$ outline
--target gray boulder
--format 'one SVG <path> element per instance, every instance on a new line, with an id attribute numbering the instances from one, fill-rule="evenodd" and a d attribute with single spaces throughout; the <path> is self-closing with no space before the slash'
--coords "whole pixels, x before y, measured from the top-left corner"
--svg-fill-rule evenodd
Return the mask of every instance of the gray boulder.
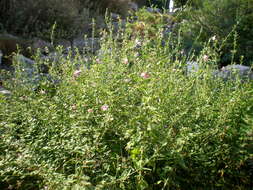
<path id="1" fill-rule="evenodd" d="M 12 95 L 10 94 L 12 93 L 8 90 L 7 90 L 4 88 L 0 86 L 0 94 L 6 96 Z"/>
<path id="2" fill-rule="evenodd" d="M 17 80 L 19 82 L 23 84 L 30 85 L 36 85 L 37 81 L 39 80 L 39 76 L 36 68 L 35 63 L 34 61 L 20 54 L 18 54 L 13 57 L 13 60 L 16 65 L 15 69 L 15 77 Z"/>
<path id="3" fill-rule="evenodd" d="M 128 7 L 129 5 L 129 10 L 132 11 L 138 11 L 139 7 L 136 3 L 132 2 L 129 2 Z"/>
<path id="4" fill-rule="evenodd" d="M 221 78 L 225 80 L 234 79 L 237 77 L 239 77 L 241 79 L 248 79 L 253 80 L 253 73 L 250 67 L 248 66 L 240 65 L 236 64 L 238 65 L 229 65 L 224 67 L 220 70 L 213 73 L 215 77 L 217 77 Z"/>
<path id="5" fill-rule="evenodd" d="M 23 55 L 18 54 L 12 58 L 14 59 L 16 65 L 18 65 L 15 68 L 15 74 L 14 72 L 15 79 L 19 85 L 28 87 L 29 88 L 32 90 L 35 90 L 40 85 L 40 81 L 45 80 L 52 82 L 54 81 L 52 77 L 48 74 L 42 73 L 39 72 L 38 65 L 32 60 L 23 56 Z"/>
<path id="6" fill-rule="evenodd" d="M 147 7 L 147 9 L 146 10 L 151 13 L 162 13 L 162 10 L 158 8 Z"/>
<path id="7" fill-rule="evenodd" d="M 99 38 L 86 38 L 86 39 L 82 37 L 78 37 L 73 40 L 73 48 L 77 48 L 80 51 L 84 51 L 82 50 L 94 53 L 95 52 L 100 49 L 100 42 Z"/>
<path id="8" fill-rule="evenodd" d="M 229 65 L 224 67 L 220 70 L 214 70 L 212 74 L 214 78 L 219 78 L 225 80 L 225 81 L 230 79 L 234 80 L 234 79 L 238 78 L 242 80 L 253 80 L 253 72 L 251 68 L 252 67 L 241 65 L 235 64 L 237 65 Z M 194 61 L 188 61 L 186 64 L 186 71 L 187 75 L 192 75 L 196 73 L 200 70 L 201 66 L 200 64 Z"/>
<path id="9" fill-rule="evenodd" d="M 199 63 L 198 63 L 194 61 L 188 61 L 186 64 L 186 71 L 187 75 L 191 75 L 199 71 L 200 70 L 200 66 Z"/>

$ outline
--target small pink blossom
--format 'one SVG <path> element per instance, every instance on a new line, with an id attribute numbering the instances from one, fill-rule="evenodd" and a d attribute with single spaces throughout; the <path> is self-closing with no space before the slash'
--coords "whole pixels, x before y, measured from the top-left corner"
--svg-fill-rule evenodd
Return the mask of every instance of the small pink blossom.
<path id="1" fill-rule="evenodd" d="M 95 111 L 92 109 L 88 109 L 87 112 L 89 113 L 93 113 Z"/>
<path id="2" fill-rule="evenodd" d="M 75 78 L 79 76 L 81 76 L 79 75 L 83 72 L 81 70 L 77 70 L 75 71 L 74 71 L 73 75 Z"/>
<path id="3" fill-rule="evenodd" d="M 142 72 L 140 76 L 141 76 L 141 77 L 146 79 L 150 77 L 150 74 L 146 72 Z"/>
<path id="4" fill-rule="evenodd" d="M 123 61 L 123 63 L 127 65 L 128 63 L 129 65 L 129 62 L 127 58 L 124 58 Z"/>
<path id="5" fill-rule="evenodd" d="M 102 64 L 102 62 L 98 57 L 95 61 L 99 64 Z"/>
<path id="6" fill-rule="evenodd" d="M 208 61 L 209 57 L 206 55 L 204 55 L 203 58 L 204 61 Z"/>
<path id="7" fill-rule="evenodd" d="M 107 111 L 109 108 L 109 106 L 105 104 L 106 105 L 101 106 L 101 110 L 103 111 Z"/>

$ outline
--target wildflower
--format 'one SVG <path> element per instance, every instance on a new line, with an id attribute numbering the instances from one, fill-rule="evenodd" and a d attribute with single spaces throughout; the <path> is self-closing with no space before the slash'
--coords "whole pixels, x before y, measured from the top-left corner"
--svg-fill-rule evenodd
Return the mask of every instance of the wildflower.
<path id="1" fill-rule="evenodd" d="M 87 112 L 89 113 L 93 113 L 95 111 L 92 109 L 88 109 Z"/>
<path id="2" fill-rule="evenodd" d="M 216 39 L 216 35 L 215 35 L 210 39 L 213 41 L 217 40 Z"/>
<path id="3" fill-rule="evenodd" d="M 46 94 L 46 91 L 45 90 L 41 90 L 40 93 L 41 94 Z"/>
<path id="4" fill-rule="evenodd" d="M 109 106 L 105 104 L 106 105 L 101 106 L 101 110 L 104 111 L 108 110 L 109 108 Z"/>
<path id="5" fill-rule="evenodd" d="M 140 48 L 142 45 L 141 41 L 138 39 L 136 39 L 135 42 L 135 46 L 136 48 Z"/>
<path id="6" fill-rule="evenodd" d="M 140 57 L 140 53 L 138 52 L 137 51 L 134 55 L 134 57 L 137 57 L 135 58 Z"/>
<path id="7" fill-rule="evenodd" d="M 209 57 L 206 55 L 204 55 L 203 58 L 204 61 L 208 61 Z"/>
<path id="8" fill-rule="evenodd" d="M 129 79 L 124 79 L 124 82 L 128 83 L 131 82 L 131 79 L 127 78 Z"/>
<path id="9" fill-rule="evenodd" d="M 123 61 L 123 63 L 127 65 L 128 63 L 129 65 L 129 62 L 127 58 L 124 58 Z"/>
<path id="10" fill-rule="evenodd" d="M 76 70 L 77 71 L 74 71 L 73 75 L 76 79 L 79 75 L 80 77 L 80 75 L 82 71 L 80 70 Z"/>
<path id="11" fill-rule="evenodd" d="M 146 72 L 142 72 L 140 76 L 141 76 L 141 77 L 146 79 L 150 77 L 150 74 Z"/>
<path id="12" fill-rule="evenodd" d="M 98 57 L 95 61 L 99 64 L 102 64 L 102 62 Z"/>
<path id="13" fill-rule="evenodd" d="M 77 109 L 77 105 L 75 104 L 74 103 L 71 107 L 71 109 L 75 111 Z"/>

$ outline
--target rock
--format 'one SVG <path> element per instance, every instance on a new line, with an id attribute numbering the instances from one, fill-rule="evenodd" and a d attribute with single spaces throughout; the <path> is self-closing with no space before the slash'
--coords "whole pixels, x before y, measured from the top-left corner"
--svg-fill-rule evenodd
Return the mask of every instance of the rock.
<path id="1" fill-rule="evenodd" d="M 20 54 L 18 54 L 13 57 L 13 60 L 17 66 L 16 69 L 16 70 L 20 70 L 20 72 L 18 71 L 16 71 L 16 73 L 19 72 L 20 75 L 21 73 L 23 77 L 24 76 L 29 79 L 33 78 L 36 72 L 35 63 L 34 61 Z"/>
<path id="2" fill-rule="evenodd" d="M 55 85 L 59 83 L 59 80 L 49 74 L 45 73 L 40 73 L 38 67 L 38 65 L 32 60 L 23 56 L 24 55 L 17 54 L 19 55 L 14 56 L 14 59 L 17 64 L 17 66 L 14 74 L 15 78 L 15 81 L 17 81 L 18 85 L 24 86 L 31 89 L 31 90 L 35 90 L 39 88 L 41 80 L 42 81 L 47 81 L 51 83 L 49 84 Z"/>
<path id="3" fill-rule="evenodd" d="M 229 65 L 224 67 L 220 70 L 217 70 L 213 71 L 212 75 L 216 78 L 220 78 L 224 80 L 235 79 L 238 77 L 242 80 L 248 80 L 246 79 L 253 80 L 253 73 L 250 67 L 242 65 Z M 192 61 L 188 61 L 186 64 L 186 69 L 187 75 L 190 75 L 199 71 L 200 69 L 200 65 L 196 62 Z"/>
<path id="4" fill-rule="evenodd" d="M 128 6 L 129 4 L 129 9 L 132 11 L 138 11 L 139 7 L 138 4 L 137 4 L 133 2 L 129 2 Z"/>
<path id="5" fill-rule="evenodd" d="M 196 62 L 192 61 L 188 61 L 186 64 L 186 69 L 187 75 L 190 75 L 199 71 L 200 67 L 200 65 Z"/>
<path id="6" fill-rule="evenodd" d="M 116 21 L 115 22 L 119 21 L 120 17 L 121 18 L 119 14 L 113 13 L 111 13 L 111 17 L 112 21 Z"/>
<path id="7" fill-rule="evenodd" d="M 31 48 L 35 51 L 37 51 L 37 49 L 40 49 L 41 52 L 45 54 L 48 54 L 50 50 L 54 49 L 53 48 L 53 45 L 50 43 L 43 40 L 39 38 L 34 38 L 32 41 Z"/>
<path id="8" fill-rule="evenodd" d="M 124 31 L 126 27 L 126 20 L 122 19 L 124 20 L 121 20 L 121 22 L 112 22 L 113 30 L 113 32 L 117 34 L 121 28 L 123 31 Z"/>
<path id="9" fill-rule="evenodd" d="M 99 38 L 88 38 L 84 39 L 83 37 L 78 37 L 73 40 L 73 48 L 78 48 L 79 51 L 83 51 L 87 52 L 86 51 L 94 53 L 98 50 L 100 49 L 100 42 Z"/>
<path id="10" fill-rule="evenodd" d="M 14 61 L 17 66 L 15 68 L 15 77 L 16 81 L 22 85 L 29 86 L 33 88 L 38 85 L 38 84 L 41 79 L 41 77 L 36 66 L 34 61 L 20 54 L 18 54 L 13 57 L 13 59 Z"/>
<path id="11" fill-rule="evenodd" d="M 147 7 L 147 9 L 146 10 L 151 13 L 162 13 L 161 9 L 157 8 Z"/>
<path id="12" fill-rule="evenodd" d="M 223 67 L 220 71 L 216 71 L 212 74 L 216 77 L 222 78 L 222 79 L 226 80 L 230 79 L 234 79 L 238 76 L 241 79 L 248 79 L 253 80 L 253 73 L 250 67 L 242 65 L 230 65 Z"/>
<path id="13" fill-rule="evenodd" d="M 56 48 L 58 46 L 62 46 L 64 50 L 65 49 L 69 49 L 71 46 L 71 42 L 69 40 L 61 39 L 62 40 L 58 40 L 55 44 Z"/>
<path id="14" fill-rule="evenodd" d="M 9 65 L 13 64 L 12 63 L 12 54 L 15 53 L 21 52 L 27 56 L 30 56 L 30 53 L 27 48 L 29 47 L 29 43 L 28 40 L 22 39 L 15 36 L 13 36 L 9 34 L 0 34 L 0 48 L 4 57 L 2 57 L 2 64 Z"/>
<path id="15" fill-rule="evenodd" d="M 8 90 L 7 90 L 0 86 L 0 94 L 4 95 L 5 96 L 11 95 L 11 92 Z"/>

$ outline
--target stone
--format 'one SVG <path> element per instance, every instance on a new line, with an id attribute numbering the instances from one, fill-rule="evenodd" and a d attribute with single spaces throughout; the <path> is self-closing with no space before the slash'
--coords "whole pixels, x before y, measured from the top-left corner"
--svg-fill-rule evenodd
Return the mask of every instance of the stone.
<path id="1" fill-rule="evenodd" d="M 76 48 L 80 51 L 86 51 L 94 53 L 100 49 L 100 42 L 99 38 L 86 38 L 86 39 L 82 37 L 78 37 L 73 40 L 73 48 Z"/>
<path id="2" fill-rule="evenodd" d="M 19 84 L 20 85 L 25 86 L 32 89 L 30 90 L 32 90 L 36 89 L 39 85 L 40 81 L 45 77 L 47 77 L 47 74 L 39 73 L 38 68 L 35 62 L 35 61 L 32 60 L 20 54 L 18 54 L 13 57 L 13 59 L 14 61 L 17 66 L 15 67 L 15 71 L 14 73 L 15 79 Z"/>
<path id="3" fill-rule="evenodd" d="M 0 34 L 0 48 L 1 50 L 3 55 L 2 60 L 2 64 L 4 64 L 10 66 L 12 63 L 12 54 L 15 53 L 21 52 L 27 56 L 30 56 L 30 53 L 27 48 L 30 46 L 28 45 L 30 45 L 28 40 L 22 39 L 12 35 L 8 34 Z"/>
<path id="4" fill-rule="evenodd" d="M 234 78 L 239 77 L 241 79 L 248 79 L 253 80 L 253 73 L 251 69 L 251 67 L 242 65 L 234 64 L 236 65 L 229 65 L 224 67 L 220 70 L 213 73 L 214 76 L 217 77 L 221 78 L 225 80 L 232 79 L 236 79 Z"/>
<path id="5" fill-rule="evenodd" d="M 5 95 L 3 96 L 7 96 L 11 95 L 11 92 L 8 90 L 7 90 L 1 86 L 0 87 L 0 94 Z"/>
<path id="6" fill-rule="evenodd" d="M 48 54 L 50 50 L 54 49 L 53 48 L 53 45 L 50 43 L 39 38 L 34 38 L 32 39 L 31 48 L 35 51 L 37 51 L 38 48 L 41 52 L 41 53 L 46 54 Z"/>
<path id="7" fill-rule="evenodd" d="M 61 39 L 57 41 L 56 41 L 55 45 L 56 47 L 61 46 L 64 48 L 62 49 L 69 49 L 71 47 L 71 43 L 70 40 Z"/>
<path id="8" fill-rule="evenodd" d="M 187 75 L 190 75 L 199 71 L 200 67 L 198 63 L 194 61 L 188 61 L 186 64 L 186 71 Z"/>
<path id="9" fill-rule="evenodd" d="M 157 8 L 147 7 L 147 9 L 146 10 L 151 13 L 162 13 L 161 9 Z"/>
<path id="10" fill-rule="evenodd" d="M 15 79 L 19 85 L 23 86 L 30 89 L 31 90 L 36 90 L 39 88 L 41 80 L 42 81 L 47 81 L 51 83 L 49 84 L 55 85 L 59 83 L 60 81 L 54 77 L 47 73 L 40 73 L 38 69 L 38 65 L 36 65 L 36 62 L 30 59 L 25 57 L 22 55 L 19 54 L 13 57 L 17 65 L 16 69 L 14 73 Z"/>
<path id="11" fill-rule="evenodd" d="M 129 2 L 129 9 L 132 11 L 138 11 L 139 7 L 138 4 L 137 4 L 133 2 Z"/>
<path id="12" fill-rule="evenodd" d="M 120 30 L 120 29 L 124 31 L 126 27 L 126 20 L 123 19 L 119 22 L 112 22 L 113 30 L 113 31 L 116 35 Z"/>
<path id="13" fill-rule="evenodd" d="M 111 17 L 112 21 L 113 21 L 117 22 L 120 18 L 121 16 L 120 15 L 115 13 L 111 13 Z"/>

